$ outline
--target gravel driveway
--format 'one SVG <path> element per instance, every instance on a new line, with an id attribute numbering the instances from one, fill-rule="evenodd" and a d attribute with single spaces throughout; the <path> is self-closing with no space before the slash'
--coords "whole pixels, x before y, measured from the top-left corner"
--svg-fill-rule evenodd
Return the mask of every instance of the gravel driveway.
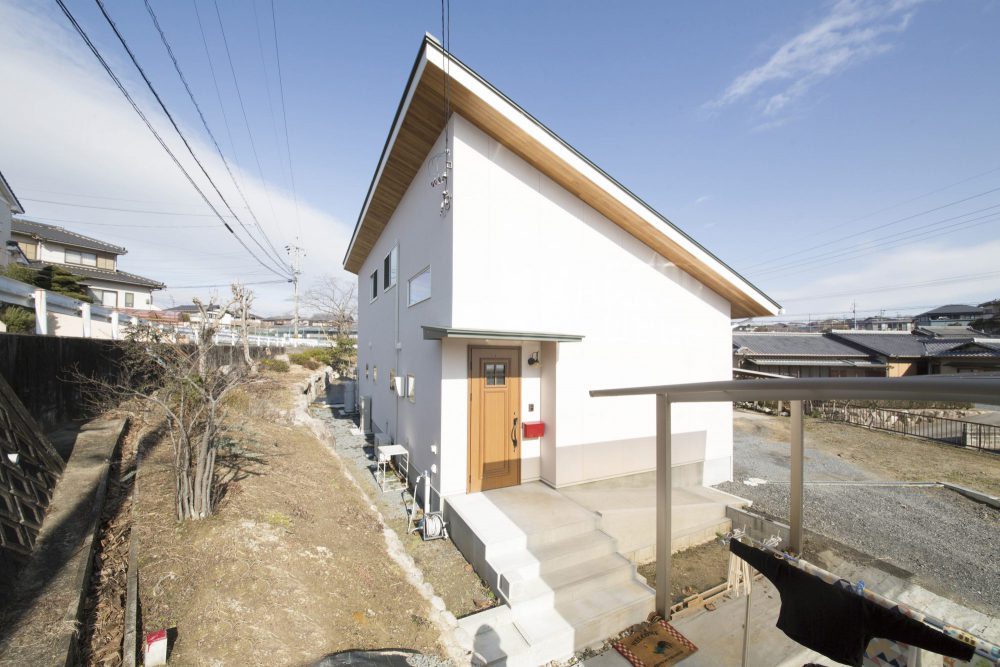
<path id="1" fill-rule="evenodd" d="M 867 470 L 840 459 L 835 454 L 806 449 L 804 528 L 914 574 L 913 582 L 965 605 L 994 616 L 1000 607 L 1000 510 L 967 499 L 952 491 L 941 488 L 808 485 L 810 481 L 846 480 L 867 481 L 894 481 L 892 470 Z M 716 488 L 753 500 L 755 510 L 787 522 L 789 485 L 788 444 L 751 427 L 761 416 L 736 414 L 734 422 L 734 482 L 723 483 Z M 787 483 L 747 485 L 748 478 Z M 859 438 L 864 438 L 867 432 L 846 425 L 842 428 L 856 430 Z"/>

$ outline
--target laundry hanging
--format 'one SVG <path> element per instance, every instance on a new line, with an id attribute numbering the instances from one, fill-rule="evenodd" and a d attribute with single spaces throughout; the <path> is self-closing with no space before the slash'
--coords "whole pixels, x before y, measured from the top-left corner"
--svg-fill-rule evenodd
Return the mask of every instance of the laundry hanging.
<path id="1" fill-rule="evenodd" d="M 730 543 L 730 550 L 764 575 L 778 590 L 782 601 L 777 627 L 796 642 L 842 664 L 861 667 L 866 647 L 874 637 L 896 640 L 933 652 L 967 661 L 972 660 L 975 647 L 949 636 L 903 614 L 898 608 L 887 609 L 854 592 L 847 581 L 844 585 L 830 584 L 797 568 L 780 557 L 743 544 L 734 538 Z"/>

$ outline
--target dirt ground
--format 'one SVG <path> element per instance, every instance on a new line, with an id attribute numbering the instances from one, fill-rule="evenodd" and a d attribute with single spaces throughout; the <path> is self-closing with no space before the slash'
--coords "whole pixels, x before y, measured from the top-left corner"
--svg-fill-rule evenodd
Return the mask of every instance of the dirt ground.
<path id="1" fill-rule="evenodd" d="M 705 591 L 725 581 L 727 577 L 729 556 L 729 550 L 717 540 L 672 554 L 671 565 L 671 595 L 673 604 L 679 602 L 693 594 Z M 656 561 L 639 565 L 639 574 L 644 577 L 649 585 L 655 588 L 656 575 L 655 571 Z"/>
<path id="2" fill-rule="evenodd" d="M 295 365 L 289 374 L 265 374 L 264 381 L 235 398 L 232 407 L 239 415 L 231 432 L 231 452 L 218 458 L 225 485 L 217 513 L 209 519 L 181 524 L 175 520 L 172 497 L 173 481 L 169 441 L 160 441 L 141 463 L 138 486 L 136 528 L 140 538 L 140 610 L 143 632 L 176 627 L 176 640 L 169 662 L 176 665 L 308 665 L 331 653 L 351 649 L 400 648 L 441 656 L 437 631 L 428 618 L 430 608 L 386 551 L 382 529 L 368 503 L 348 479 L 340 464 L 305 427 L 291 424 L 293 401 L 299 399 L 293 387 L 309 374 Z"/>
<path id="3" fill-rule="evenodd" d="M 442 598 L 448 611 L 459 618 L 498 604 L 495 596 L 483 582 L 450 539 L 424 541 L 418 533 L 407 534 L 407 519 L 402 501 L 401 486 L 390 473 L 389 491 L 382 492 L 375 478 L 374 447 L 361 435 L 352 435 L 351 430 L 357 426 L 352 418 L 342 416 L 338 410 L 324 406 L 324 401 L 318 401 L 313 408 L 313 413 L 328 424 L 334 435 L 336 449 L 373 504 L 377 506 L 387 525 L 394 530 L 424 576 L 425 580 L 433 586 L 435 594 Z M 337 403 L 342 402 L 341 385 L 331 385 L 325 403 Z M 407 500 L 413 500 L 408 493 Z"/>
<path id="4" fill-rule="evenodd" d="M 924 440 L 881 432 L 848 425 L 807 418 L 805 422 L 805 447 L 833 454 L 870 471 L 886 480 L 907 481 L 945 481 L 993 495 L 1000 495 L 1000 455 Z M 741 411 L 736 414 L 742 424 L 736 425 L 785 441 L 789 438 L 789 422 L 754 413 Z"/>

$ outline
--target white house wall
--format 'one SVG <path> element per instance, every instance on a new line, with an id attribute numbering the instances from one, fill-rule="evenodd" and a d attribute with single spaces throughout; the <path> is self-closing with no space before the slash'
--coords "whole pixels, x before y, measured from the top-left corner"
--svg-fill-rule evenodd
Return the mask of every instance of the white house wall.
<path id="1" fill-rule="evenodd" d="M 372 420 L 376 428 L 410 450 L 412 471 L 421 472 L 436 467 L 432 482 L 435 488 L 441 489 L 440 435 L 442 428 L 441 392 L 453 389 L 451 372 L 460 373 L 464 383 L 465 367 L 454 369 L 446 365 L 447 374 L 442 378 L 442 342 L 423 339 L 422 325 L 447 325 L 451 320 L 451 291 L 452 213 L 440 214 L 441 186 L 431 188 L 432 176 L 425 161 L 363 265 L 358 278 L 358 356 L 360 397 L 371 397 Z M 432 298 L 412 306 L 407 305 L 408 280 L 427 266 L 431 267 Z M 389 391 L 389 371 L 394 369 L 399 379 L 414 374 L 416 390 L 415 403 Z M 383 262 L 386 255 L 398 244 L 398 276 L 396 286 L 383 292 Z M 370 301 L 370 274 L 377 269 L 379 276 L 379 292 L 376 300 Z M 444 150 L 443 134 L 428 156 L 436 156 Z M 375 366 L 378 370 L 377 382 L 372 378 Z M 457 465 L 453 463 L 443 471 L 448 472 Z M 398 339 L 396 335 L 397 317 L 399 324 Z"/>
<path id="2" fill-rule="evenodd" d="M 549 431 L 539 444 L 541 452 L 556 452 L 556 462 L 542 460 L 538 471 L 547 482 L 559 486 L 655 468 L 653 398 L 589 398 L 590 389 L 730 379 L 731 375 L 730 303 L 638 241 L 464 119 L 455 116 L 453 327 L 553 332 L 585 335 L 583 343 L 545 344 L 541 367 L 557 363 L 554 412 L 550 387 L 538 391 L 540 413 L 548 416 Z M 732 457 L 731 405 L 727 404 L 680 405 L 674 408 L 675 463 L 704 461 L 704 483 L 710 484 L 731 478 Z M 444 403 L 443 411 L 457 421 L 467 419 L 464 393 L 461 405 Z M 525 397 L 521 412 L 527 420 Z"/>
<path id="3" fill-rule="evenodd" d="M 118 293 L 118 308 L 125 308 L 125 293 L 129 292 L 135 295 L 133 308 L 140 309 L 145 309 L 152 305 L 153 298 L 151 290 L 147 288 L 135 286 L 128 286 L 118 283 L 89 278 L 85 278 L 81 281 L 88 286 L 98 289 L 108 291 L 114 291 Z M 72 265 L 66 265 L 71 271 Z"/>

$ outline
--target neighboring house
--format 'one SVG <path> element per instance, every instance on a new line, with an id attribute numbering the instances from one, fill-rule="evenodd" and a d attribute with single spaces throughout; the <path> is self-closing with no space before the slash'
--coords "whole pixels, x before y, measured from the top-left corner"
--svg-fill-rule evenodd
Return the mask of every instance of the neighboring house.
<path id="1" fill-rule="evenodd" d="M 981 318 L 997 318 L 1000 314 L 1000 299 L 996 299 L 983 303 L 978 306 L 982 311 Z"/>
<path id="2" fill-rule="evenodd" d="M 117 269 L 117 258 L 127 252 L 125 248 L 73 232 L 61 227 L 21 218 L 14 218 L 12 222 L 12 237 L 33 268 L 41 268 L 48 265 L 59 265 L 81 278 L 81 283 L 87 286 L 93 295 L 96 303 L 109 308 L 146 310 L 155 309 L 153 302 L 153 292 L 166 286 L 161 282 Z"/>
<path id="3" fill-rule="evenodd" d="M 12 246 L 12 238 L 11 227 L 13 214 L 24 214 L 24 210 L 13 191 L 0 171 L 0 267 L 5 267 L 14 260 L 11 254 L 17 254 L 17 248 Z"/>
<path id="4" fill-rule="evenodd" d="M 732 337 L 734 368 L 794 377 L 882 377 L 886 375 L 886 363 L 869 353 L 820 333 L 792 333 L 756 332 L 752 333 L 734 333 Z"/>
<path id="5" fill-rule="evenodd" d="M 908 332 L 912 331 L 914 327 L 912 318 L 908 317 L 868 317 L 858 323 L 858 329 L 874 331 L 889 331 Z"/>
<path id="6" fill-rule="evenodd" d="M 198 323 L 202 321 L 201 308 L 194 304 L 185 304 L 164 309 L 165 312 L 174 313 L 184 321 L 194 323 Z M 229 311 L 226 312 L 220 316 L 221 306 L 217 304 L 210 304 L 205 308 L 210 316 L 217 319 L 217 323 L 221 326 L 229 326 L 238 321 Z"/>
<path id="7" fill-rule="evenodd" d="M 868 353 L 881 362 L 885 368 L 885 377 L 899 377 L 909 375 L 927 374 L 926 351 L 924 344 L 926 337 L 912 333 L 859 331 L 855 330 L 836 330 L 829 333 L 830 337 Z"/>
<path id="8" fill-rule="evenodd" d="M 1000 373 L 1000 338 L 975 338 L 971 340 L 958 343 L 950 342 L 938 343 L 941 349 L 932 349 L 932 344 L 928 343 L 929 352 L 931 357 L 929 361 L 929 372 L 933 374 L 984 373 Z"/>
<path id="9" fill-rule="evenodd" d="M 654 402 L 645 398 L 591 399 L 590 389 L 731 379 L 730 320 L 777 314 L 777 304 L 467 67 L 426 37 L 415 63 L 343 263 L 359 280 L 359 386 L 366 428 L 376 432 L 377 442 L 391 441 L 409 448 L 411 469 L 430 472 L 433 487 L 446 497 L 541 480 L 554 488 L 655 469 Z M 673 408 L 674 464 L 693 483 L 711 485 L 732 478 L 732 406 L 724 404 L 677 405 Z M 441 90 L 448 75 L 452 114 L 445 121 Z"/>
<path id="10" fill-rule="evenodd" d="M 913 319 L 916 327 L 933 326 L 966 325 L 983 316 L 983 311 L 982 307 L 958 304 L 951 304 L 942 306 L 918 315 Z"/>

